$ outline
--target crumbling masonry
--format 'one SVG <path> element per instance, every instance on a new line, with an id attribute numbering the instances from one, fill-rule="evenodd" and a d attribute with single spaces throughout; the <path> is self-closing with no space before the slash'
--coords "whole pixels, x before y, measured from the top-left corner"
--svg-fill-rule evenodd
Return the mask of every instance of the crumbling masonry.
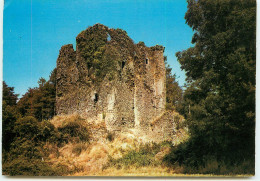
<path id="1" fill-rule="evenodd" d="M 56 109 L 57 114 L 67 114 L 78 113 L 89 120 L 97 122 L 104 121 L 106 126 L 109 131 L 123 131 L 124 129 L 137 128 L 144 131 L 151 129 L 151 123 L 165 112 L 166 96 L 166 82 L 164 56 L 164 47 L 157 45 L 153 47 L 146 47 L 143 42 L 136 44 L 129 38 L 126 32 L 120 29 L 111 29 L 101 24 L 97 24 L 81 32 L 76 39 L 76 52 L 73 48 L 73 44 L 65 45 L 61 48 L 57 63 L 57 86 Z M 165 127 L 171 128 L 174 125 L 165 125 Z"/>

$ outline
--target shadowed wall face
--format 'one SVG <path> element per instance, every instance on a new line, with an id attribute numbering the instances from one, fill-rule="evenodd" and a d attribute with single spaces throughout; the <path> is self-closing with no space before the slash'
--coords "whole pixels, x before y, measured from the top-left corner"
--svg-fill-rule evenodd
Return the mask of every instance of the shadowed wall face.
<path id="1" fill-rule="evenodd" d="M 126 129 L 137 127 L 147 131 L 151 122 L 165 111 L 166 97 L 166 86 L 165 67 L 163 53 L 165 49 L 161 46 L 147 47 L 142 43 L 134 44 L 125 31 L 118 29 L 111 29 L 101 24 L 97 24 L 81 32 L 77 37 L 77 48 L 75 52 L 72 45 L 66 45 L 61 48 L 57 63 L 57 87 L 56 108 L 57 114 L 67 114 L 78 113 L 90 120 L 97 122 L 105 121 L 108 130 L 120 131 Z"/>

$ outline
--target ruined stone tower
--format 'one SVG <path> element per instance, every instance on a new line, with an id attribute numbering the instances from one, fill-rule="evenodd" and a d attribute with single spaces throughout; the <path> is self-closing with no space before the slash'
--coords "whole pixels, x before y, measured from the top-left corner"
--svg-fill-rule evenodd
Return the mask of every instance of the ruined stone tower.
<path id="1" fill-rule="evenodd" d="M 60 49 L 60 53 L 57 62 L 57 85 L 56 110 L 57 114 L 67 114 L 78 113 L 90 120 L 97 122 L 104 121 L 108 130 L 117 131 L 132 128 L 139 128 L 143 130 L 149 129 L 150 124 L 165 111 L 166 97 L 166 82 L 164 58 L 163 54 L 164 47 L 157 45 L 153 47 L 146 47 L 143 42 L 136 44 L 129 38 L 126 32 L 120 29 L 111 29 L 101 24 L 97 24 L 81 32 L 76 39 L 76 52 L 73 48 L 73 44 L 65 45 Z"/>

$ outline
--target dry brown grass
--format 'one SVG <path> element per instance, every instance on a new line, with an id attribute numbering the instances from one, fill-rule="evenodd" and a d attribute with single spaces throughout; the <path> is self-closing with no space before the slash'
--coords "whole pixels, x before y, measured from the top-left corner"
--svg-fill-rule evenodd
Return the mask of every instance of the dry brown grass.
<path id="1" fill-rule="evenodd" d="M 83 172 L 79 172 L 72 176 L 83 176 L 87 174 L 90 176 L 151 176 L 149 177 L 156 176 L 179 176 L 184 174 L 179 174 L 174 172 L 176 171 L 172 170 L 171 170 L 166 167 L 159 166 L 157 167 L 150 166 L 146 167 L 142 167 L 136 168 L 134 167 L 117 169 L 113 167 L 111 167 L 102 171 L 96 172 L 87 172 L 89 173 Z"/>
<path id="2" fill-rule="evenodd" d="M 113 141 L 103 140 L 97 141 L 90 143 L 85 143 L 86 149 L 78 154 L 74 154 L 73 149 L 80 143 L 72 143 L 70 142 L 57 150 L 53 149 L 53 153 L 49 155 L 50 162 L 55 165 L 61 164 L 66 166 L 74 173 L 70 175 L 95 175 L 102 172 L 103 167 L 108 163 L 110 157 L 117 159 L 128 153 L 128 151 L 138 149 L 141 143 L 137 141 L 131 133 L 127 133 L 125 134 L 121 134 L 116 136 L 116 137 Z M 55 126 L 59 127 L 65 123 L 63 122 L 73 119 L 77 119 L 77 115 L 71 116 L 62 116 L 56 117 L 51 121 L 57 121 Z M 51 148 L 53 146 L 49 145 L 47 146 Z M 79 144 L 84 144 L 83 142 Z"/>
<path id="3" fill-rule="evenodd" d="M 98 139 L 93 140 L 89 143 L 72 143 L 70 142 L 66 144 L 59 148 L 51 144 L 47 145 L 51 151 L 51 153 L 49 156 L 50 163 L 56 166 L 59 165 L 64 165 L 68 167 L 69 171 L 66 175 L 81 176 L 95 176 L 93 175 L 102 176 L 176 176 L 177 173 L 181 173 L 181 168 L 177 168 L 176 170 L 170 170 L 166 167 L 158 166 L 148 166 L 137 168 L 134 167 L 117 169 L 114 167 L 105 167 L 109 161 L 110 158 L 117 159 L 121 158 L 125 155 L 134 150 L 138 151 L 141 146 L 143 145 L 144 141 L 141 137 L 137 137 L 136 134 L 137 134 L 136 130 L 128 130 L 123 133 L 118 133 L 113 140 L 109 140 L 103 137 Z M 103 123 L 95 124 L 92 122 L 87 122 L 87 120 L 83 120 L 76 114 L 70 115 L 56 116 L 50 121 L 56 128 L 60 128 L 70 121 L 75 121 L 80 120 L 82 124 L 85 124 L 90 130 L 94 130 L 103 129 L 106 125 Z M 163 156 L 169 152 L 169 148 L 162 148 L 155 157 L 156 160 L 162 160 Z M 79 152 L 72 151 L 79 145 L 84 149 Z"/>
<path id="4" fill-rule="evenodd" d="M 65 124 L 67 122 L 71 121 L 75 121 L 81 119 L 79 115 L 77 114 L 73 114 L 69 115 L 58 115 L 56 116 L 52 119 L 49 121 L 57 128 L 58 128 Z"/>

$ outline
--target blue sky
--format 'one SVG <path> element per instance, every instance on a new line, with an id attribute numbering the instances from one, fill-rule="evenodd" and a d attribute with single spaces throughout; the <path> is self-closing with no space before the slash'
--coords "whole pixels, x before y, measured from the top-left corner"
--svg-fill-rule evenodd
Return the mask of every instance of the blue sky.
<path id="1" fill-rule="evenodd" d="M 191 42 L 192 32 L 191 28 L 186 25 L 184 17 L 187 8 L 187 4 L 185 0 L 112 0 L 49 0 L 5 0 L 4 9 L 4 20 L 3 31 L 4 35 L 3 68 L 3 80 L 10 86 L 15 87 L 15 92 L 22 95 L 26 92 L 29 87 L 36 87 L 40 76 L 48 79 L 51 71 L 55 68 L 57 59 L 61 46 L 73 43 L 75 48 L 75 39 L 78 34 L 89 26 L 99 23 L 103 24 L 111 28 L 120 28 L 126 31 L 135 42 L 144 41 L 147 46 L 152 46 L 158 44 L 165 46 L 165 54 L 168 58 L 168 62 L 177 76 L 180 84 L 183 85 L 185 81 L 185 73 L 180 70 L 180 66 L 174 54 L 178 51 L 184 50 L 192 46 Z"/>

